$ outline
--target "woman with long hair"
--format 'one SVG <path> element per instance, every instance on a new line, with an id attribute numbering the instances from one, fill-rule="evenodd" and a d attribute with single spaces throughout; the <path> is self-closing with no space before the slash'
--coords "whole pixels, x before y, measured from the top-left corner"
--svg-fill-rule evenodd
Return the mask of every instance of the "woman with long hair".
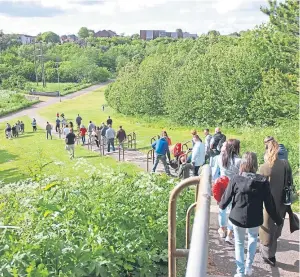
<path id="1" fill-rule="evenodd" d="M 285 160 L 280 160 L 278 157 L 279 145 L 274 139 L 269 141 L 265 145 L 266 150 L 264 158 L 265 162 L 260 168 L 259 171 L 260 174 L 268 178 L 270 183 L 270 189 L 278 212 L 281 217 L 284 218 L 288 207 L 283 204 L 283 191 L 286 181 L 285 172 L 291 172 L 289 163 Z M 283 224 L 279 226 L 274 225 L 274 221 L 267 210 L 264 210 L 264 220 L 263 224 L 260 229 L 259 233 L 260 239 L 260 248 L 262 257 L 265 262 L 275 267 L 276 263 L 277 239 L 281 236 L 281 232 L 283 227 Z"/>
<path id="2" fill-rule="evenodd" d="M 282 224 L 282 219 L 276 211 L 276 207 L 270 190 L 270 185 L 266 177 L 256 174 L 258 168 L 257 157 L 255 153 L 251 152 L 248 152 L 243 155 L 240 166 L 239 175 L 234 176 L 231 180 L 223 195 L 219 205 L 221 209 L 225 209 L 232 201 L 232 207 L 230 212 L 229 219 L 232 223 L 234 232 L 235 242 L 235 257 L 237 269 L 235 277 L 244 277 L 245 275 L 252 276 L 252 266 L 256 251 L 259 227 L 263 222 L 263 204 L 272 218 L 278 225 Z M 245 267 L 244 255 L 245 235 L 248 228 L 248 250 Z"/>
<path id="3" fill-rule="evenodd" d="M 221 149 L 221 153 L 214 158 L 213 165 L 213 180 L 223 176 L 228 176 L 229 180 L 239 173 L 239 169 L 241 160 L 239 157 L 240 149 L 240 141 L 236 139 L 228 139 L 223 145 Z M 221 238 L 225 238 L 225 241 L 230 244 L 233 244 L 233 231 L 231 222 L 227 220 L 227 215 L 230 211 L 231 206 L 229 204 L 227 210 L 219 209 L 218 222 L 219 220 L 219 227 L 218 232 Z M 227 228 L 227 234 L 225 233 Z"/>

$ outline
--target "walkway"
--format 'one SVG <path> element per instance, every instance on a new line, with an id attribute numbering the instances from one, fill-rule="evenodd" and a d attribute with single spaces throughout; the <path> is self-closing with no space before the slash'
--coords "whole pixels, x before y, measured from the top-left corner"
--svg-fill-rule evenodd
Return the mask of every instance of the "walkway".
<path id="1" fill-rule="evenodd" d="M 296 232 L 290 235 L 289 228 L 289 220 L 286 219 L 281 238 L 279 240 L 278 244 L 277 263 L 277 267 L 274 268 L 264 263 L 261 258 L 258 252 L 255 258 L 253 277 L 258 277 L 262 276 L 267 277 L 295 277 L 299 276 L 299 232 Z M 217 218 L 218 208 L 217 204 L 213 199 L 211 208 L 210 245 L 209 244 L 210 260 L 210 274 L 216 276 L 233 276 L 235 271 L 234 247 L 227 244 L 219 238 L 217 231 L 218 227 L 218 222 Z M 38 115 L 37 111 L 41 108 L 48 106 L 55 103 L 59 102 L 59 98 L 54 98 L 44 102 L 39 103 L 29 108 L 13 114 L 0 118 L 0 123 L 15 118 L 26 116 L 35 117 L 40 126 L 44 127 L 47 120 Z M 125 152 L 125 162 L 133 163 L 145 171 L 147 170 L 147 158 L 145 153 L 139 151 L 127 150 Z M 83 94 L 89 93 L 106 85 L 106 83 L 100 85 L 96 85 L 79 91 L 61 98 L 63 99 L 61 100 L 74 98 Z M 118 151 L 115 152 L 108 155 L 118 160 L 119 156 Z M 163 166 L 160 163 L 157 170 L 158 174 L 164 172 Z M 149 160 L 149 168 L 151 171 L 152 165 L 152 160 Z M 172 169 L 171 173 L 175 176 L 175 172 Z M 58 135 L 54 132 L 52 133 L 56 136 Z M 92 148 L 95 152 L 95 147 Z"/>

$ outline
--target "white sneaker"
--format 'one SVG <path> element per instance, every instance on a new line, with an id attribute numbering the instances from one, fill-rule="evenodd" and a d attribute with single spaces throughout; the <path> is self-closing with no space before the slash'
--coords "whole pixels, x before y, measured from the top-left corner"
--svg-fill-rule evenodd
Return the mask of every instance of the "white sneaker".
<path id="1" fill-rule="evenodd" d="M 226 236 L 226 235 L 225 231 L 221 228 L 220 229 L 219 227 L 218 232 L 220 236 L 220 238 L 225 238 Z"/>
<path id="2" fill-rule="evenodd" d="M 234 241 L 233 237 L 227 236 L 226 235 L 225 242 L 231 245 L 235 244 L 234 243 Z"/>
<path id="3" fill-rule="evenodd" d="M 250 276 L 251 276 L 253 272 L 252 271 L 252 267 L 246 267 L 245 270 L 245 275 Z"/>

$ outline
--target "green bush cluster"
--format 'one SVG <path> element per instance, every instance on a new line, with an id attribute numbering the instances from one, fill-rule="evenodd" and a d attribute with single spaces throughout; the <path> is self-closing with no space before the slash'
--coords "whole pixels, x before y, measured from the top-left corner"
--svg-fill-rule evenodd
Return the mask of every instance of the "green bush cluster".
<path id="1" fill-rule="evenodd" d="M 175 184 L 175 180 L 170 180 L 166 177 L 159 177 L 146 174 L 130 175 L 114 172 L 108 168 L 103 168 L 102 172 L 87 173 L 92 177 L 85 180 L 73 182 L 67 181 L 57 181 L 51 178 L 43 179 L 39 182 L 31 181 L 8 185 L 1 188 L 0 203 L 0 224 L 21 227 L 15 230 L 0 230 L 0 270 L 1 276 L 66 276 L 110 276 L 114 277 L 127 276 L 161 276 L 167 273 L 167 234 L 168 226 L 167 221 L 169 193 Z M 178 204 L 178 231 L 177 236 L 183 241 L 185 211 L 194 198 L 191 190 L 184 193 Z"/>
<path id="2" fill-rule="evenodd" d="M 299 17 L 297 16 L 299 8 L 299 1 L 287 1 L 278 5 L 270 2 L 272 7 L 263 11 L 271 16 L 270 23 L 242 33 L 240 37 L 232 36 L 222 36 L 212 33 L 207 35 L 203 35 L 196 40 L 187 39 L 170 42 L 166 40 L 158 40 L 155 45 L 148 45 L 145 58 L 140 62 L 131 61 L 120 71 L 118 79 L 106 90 L 106 98 L 109 104 L 122 113 L 139 115 L 143 114 L 168 116 L 178 123 L 188 125 L 218 125 L 222 124 L 239 125 L 250 124 L 261 125 L 273 125 L 280 120 L 286 118 L 293 120 L 298 119 L 299 101 L 299 95 L 297 83 L 299 60 L 297 45 L 299 38 Z"/>

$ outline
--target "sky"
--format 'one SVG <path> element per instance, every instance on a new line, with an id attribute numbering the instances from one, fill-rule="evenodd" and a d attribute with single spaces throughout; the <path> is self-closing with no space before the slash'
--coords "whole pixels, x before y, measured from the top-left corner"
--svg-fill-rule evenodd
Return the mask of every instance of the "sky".
<path id="1" fill-rule="evenodd" d="M 13 33 L 33 35 L 47 31 L 52 31 L 60 35 L 67 34 L 77 34 L 79 29 L 84 26 L 96 31 L 105 29 L 115 31 L 119 34 L 123 33 L 127 35 L 135 34 L 144 29 L 174 31 L 179 28 L 186 32 L 201 34 L 206 33 L 210 30 L 217 30 L 222 34 L 226 34 L 254 28 L 256 26 L 268 21 L 268 17 L 260 11 L 260 6 L 267 6 L 267 0 L 164 0 L 0 0 L 0 30 L 2 29 L 4 33 Z"/>

